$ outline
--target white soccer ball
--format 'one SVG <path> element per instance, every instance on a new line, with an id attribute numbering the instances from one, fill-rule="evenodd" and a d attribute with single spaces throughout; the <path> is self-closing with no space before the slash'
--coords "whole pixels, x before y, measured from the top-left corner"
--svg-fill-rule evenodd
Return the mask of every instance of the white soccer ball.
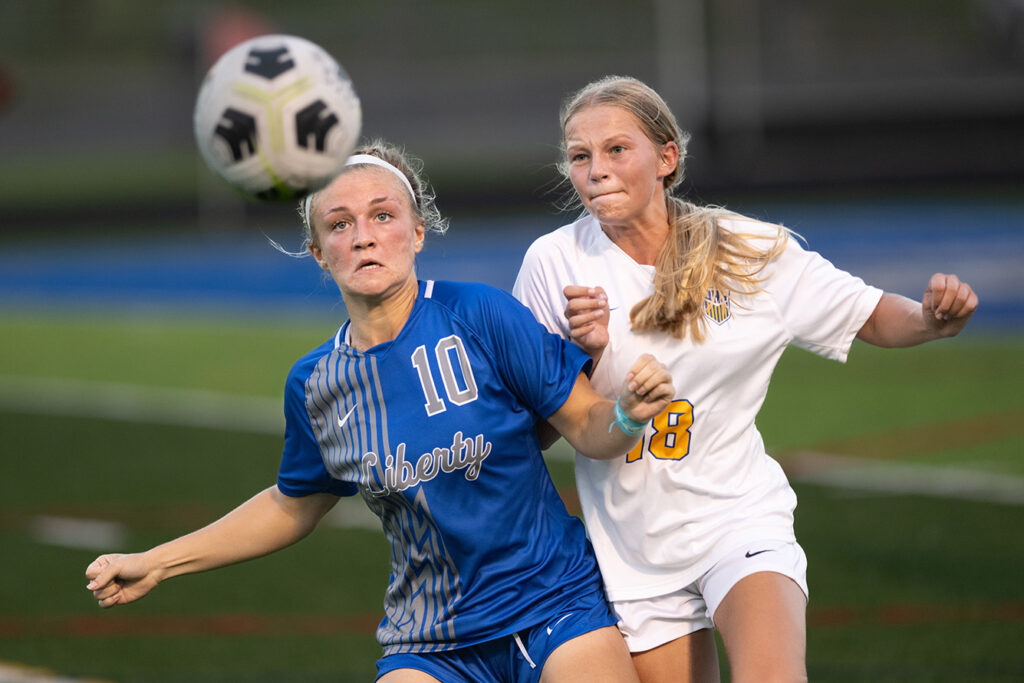
<path id="1" fill-rule="evenodd" d="M 265 201 L 296 199 L 321 188 L 338 173 L 356 145 L 361 129 L 361 106 L 350 78 L 330 54 L 310 40 L 288 35 L 264 35 L 241 43 L 222 55 L 208 72 L 200 88 L 194 111 L 194 129 L 199 151 L 209 167 L 246 196 Z"/>

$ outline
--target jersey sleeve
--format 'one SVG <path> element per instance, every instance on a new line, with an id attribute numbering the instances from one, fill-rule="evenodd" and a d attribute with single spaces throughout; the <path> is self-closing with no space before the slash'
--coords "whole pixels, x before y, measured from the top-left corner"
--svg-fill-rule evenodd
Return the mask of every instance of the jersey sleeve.
<path id="1" fill-rule="evenodd" d="M 324 464 L 318 443 L 315 437 L 306 408 L 306 379 L 305 365 L 300 361 L 291 369 L 285 386 L 284 407 L 286 421 L 284 449 L 278 475 L 277 484 L 282 493 L 291 497 L 300 497 L 317 493 L 329 493 L 339 496 L 349 496 L 357 493 L 357 487 L 354 483 L 337 480 L 330 476 Z"/>
<path id="2" fill-rule="evenodd" d="M 561 407 L 568 398 L 580 373 L 590 371 L 591 358 L 574 344 L 546 330 L 526 307 L 507 293 L 497 289 L 487 288 L 487 294 L 480 299 L 485 309 L 483 333 L 492 352 L 496 368 L 513 394 L 540 417 L 547 418 Z"/>
<path id="3" fill-rule="evenodd" d="M 773 297 L 785 326 L 795 345 L 829 359 L 845 362 L 854 338 L 874 310 L 883 292 L 879 289 L 866 284 L 862 279 L 838 268 L 818 253 L 804 249 L 795 237 L 791 237 L 784 251 L 773 264 L 772 273 L 764 287 Z"/>
<path id="4" fill-rule="evenodd" d="M 534 242 L 527 251 L 513 287 L 513 295 L 531 311 L 536 319 L 550 332 L 557 334 L 566 339 L 569 339 L 569 326 L 564 314 L 566 303 L 563 289 L 566 285 L 575 284 L 566 262 L 557 246 L 550 235 L 545 235 Z"/>

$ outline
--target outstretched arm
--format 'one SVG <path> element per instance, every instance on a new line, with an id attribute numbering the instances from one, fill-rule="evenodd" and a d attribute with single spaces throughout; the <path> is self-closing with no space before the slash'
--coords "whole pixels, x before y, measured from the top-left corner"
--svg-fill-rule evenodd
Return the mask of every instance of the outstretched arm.
<path id="1" fill-rule="evenodd" d="M 619 425 L 629 426 L 628 422 L 617 421 L 615 401 L 610 401 L 597 394 L 584 374 L 580 374 L 566 402 L 547 421 L 564 436 L 578 452 L 595 459 L 611 459 L 626 453 L 636 444 L 642 433 L 642 426 L 665 409 L 674 396 L 674 387 L 667 368 L 648 354 L 644 354 L 636 362 L 627 376 L 619 396 L 619 405 L 625 418 L 638 424 L 638 431 L 630 433 Z"/>
<path id="2" fill-rule="evenodd" d="M 920 303 L 899 295 L 887 293 L 883 295 L 872 314 L 857 334 L 857 338 L 877 346 L 891 348 L 912 346 L 936 339 L 955 336 L 962 330 L 978 307 L 978 297 L 968 284 L 960 281 L 957 276 L 937 273 L 930 280 Z"/>
<path id="3" fill-rule="evenodd" d="M 256 495 L 217 521 L 196 531 L 141 553 L 131 554 L 111 554 L 100 556 L 86 569 L 87 585 L 102 608 L 129 603 L 144 596 L 163 580 L 182 574 L 200 572 L 268 554 L 292 544 L 308 535 L 338 500 L 334 495 L 318 494 L 297 498 L 284 495 L 275 485 Z"/>

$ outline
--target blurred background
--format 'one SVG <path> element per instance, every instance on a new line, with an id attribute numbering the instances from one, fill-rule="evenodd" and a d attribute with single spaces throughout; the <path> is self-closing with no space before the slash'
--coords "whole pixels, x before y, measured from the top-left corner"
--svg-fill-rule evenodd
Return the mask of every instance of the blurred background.
<path id="1" fill-rule="evenodd" d="M 933 271 L 955 272 L 974 286 L 983 304 L 964 336 L 898 354 L 857 348 L 848 369 L 786 352 L 759 422 L 771 453 L 783 462 L 799 494 L 798 529 L 812 563 L 809 659 L 812 680 L 1024 680 L 1024 597 L 1018 581 L 1024 546 L 1016 530 L 1024 520 L 1024 221 L 1024 0 L 582 0 L 548 1 L 392 0 L 203 2 L 199 0 L 0 0 L 0 478 L 0 545 L 13 560 L 0 572 L 0 681 L 72 678 L 130 681 L 369 680 L 376 655 L 372 632 L 386 577 L 386 550 L 371 522 L 337 523 L 282 556 L 173 583 L 133 609 L 97 615 L 79 577 L 98 551 L 141 548 L 209 521 L 272 480 L 280 450 L 280 386 L 291 361 L 326 338 L 345 316 L 337 291 L 308 259 L 291 259 L 270 247 L 268 237 L 296 250 L 301 242 L 294 206 L 250 203 L 205 168 L 192 140 L 192 107 L 202 76 L 219 54 L 254 34 L 298 34 L 327 48 L 349 72 L 362 101 L 365 137 L 385 136 L 422 158 L 452 229 L 429 243 L 419 262 L 421 278 L 480 280 L 510 290 L 523 253 L 534 238 L 574 218 L 557 212 L 558 110 L 564 96 L 593 79 L 611 73 L 637 76 L 660 91 L 691 135 L 685 196 L 787 224 L 836 264 L 885 289 L 918 298 Z M 572 466 L 556 451 L 551 468 L 572 509 Z M 345 557 L 344 591 L 336 584 L 338 546 L 359 548 Z M 301 576 L 282 592 L 280 576 Z"/>
<path id="2" fill-rule="evenodd" d="M 205 174 L 194 165 L 190 107 L 203 71 L 228 47 L 259 32 L 300 34 L 327 48 L 351 74 L 363 102 L 365 133 L 397 139 L 423 158 L 450 209 L 544 206 L 558 137 L 557 110 L 563 96 L 596 77 L 612 73 L 632 74 L 659 89 L 693 137 L 689 167 L 692 185 L 716 200 L 735 190 L 752 191 L 870 187 L 891 190 L 935 185 L 1014 185 L 1024 170 L 1024 4 L 1017 0 L 934 0 L 930 2 L 757 0 L 689 0 L 506 2 L 375 0 L 216 3 L 197 0 L 139 3 L 122 0 L 4 0 L 0 25 L 1 186 L 4 228 L 36 224 L 41 209 L 67 211 L 75 221 L 112 221 L 106 205 L 114 195 L 123 221 L 129 210 L 197 217 Z"/>
<path id="3" fill-rule="evenodd" d="M 1024 145 L 1024 4 L 1019 0 L 934 0 L 930 2 L 754 0 L 503 2 L 374 0 L 219 3 L 194 0 L 136 3 L 125 0 L 3 0 L 0 27 L 0 238 L 8 245 L 1 294 L 35 296 L 69 278 L 67 257 L 59 262 L 45 247 L 33 274 L 26 272 L 43 227 L 94 246 L 113 233 L 119 241 L 169 239 L 178 245 L 207 244 L 212 269 L 227 268 L 232 253 L 216 246 L 225 237 L 242 252 L 255 232 L 298 234 L 293 207 L 244 202 L 202 165 L 194 148 L 191 119 L 194 96 L 205 69 L 230 46 L 257 33 L 280 32 L 302 35 L 327 48 L 351 74 L 363 104 L 364 136 L 385 136 L 425 159 L 443 211 L 454 219 L 446 268 L 434 271 L 425 261 L 426 276 L 484 280 L 508 287 L 524 246 L 537 235 L 568 220 L 551 209 L 561 192 L 553 166 L 559 141 L 558 109 L 565 94 L 604 74 L 639 76 L 661 92 L 692 136 L 684 192 L 695 201 L 720 204 L 789 225 L 810 237 L 818 230 L 863 245 L 887 235 L 946 246 L 920 255 L 935 269 L 960 270 L 988 295 L 980 319 L 994 322 L 1024 285 L 1008 259 L 1019 259 Z M 879 285 L 918 297 L 925 278 L 871 259 L 849 259 L 825 238 L 810 245 Z M 487 241 L 493 255 L 509 257 L 499 268 L 470 257 L 454 268 L 453 253 L 483 230 L 511 239 L 506 249 Z M 115 289 L 105 262 L 95 283 L 79 272 L 78 296 L 94 287 Z M 196 279 L 224 279 L 196 272 L 186 278 L 171 276 L 170 290 Z M 140 293 L 154 287 L 132 279 L 119 288 Z M 192 260 L 179 256 L 183 275 Z M 12 243 L 28 250 L 15 256 Z M 159 280 L 159 263 L 148 274 Z"/>

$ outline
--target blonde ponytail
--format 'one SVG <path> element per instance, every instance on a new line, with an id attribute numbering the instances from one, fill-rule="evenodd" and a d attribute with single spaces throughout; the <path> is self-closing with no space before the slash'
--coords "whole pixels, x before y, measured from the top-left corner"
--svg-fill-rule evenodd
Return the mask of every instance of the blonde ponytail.
<path id="1" fill-rule="evenodd" d="M 726 218 L 739 224 L 750 219 L 722 208 L 695 205 L 668 195 L 670 232 L 655 261 L 654 293 L 633 306 L 630 315 L 631 327 L 637 332 L 660 331 L 681 339 L 689 335 L 697 342 L 704 341 L 706 321 L 705 304 L 710 292 L 728 296 L 735 294 L 752 294 L 762 289 L 764 267 L 784 250 L 790 231 L 779 225 L 775 239 L 765 248 L 763 235 L 738 232 L 723 227 L 721 221 Z"/>

